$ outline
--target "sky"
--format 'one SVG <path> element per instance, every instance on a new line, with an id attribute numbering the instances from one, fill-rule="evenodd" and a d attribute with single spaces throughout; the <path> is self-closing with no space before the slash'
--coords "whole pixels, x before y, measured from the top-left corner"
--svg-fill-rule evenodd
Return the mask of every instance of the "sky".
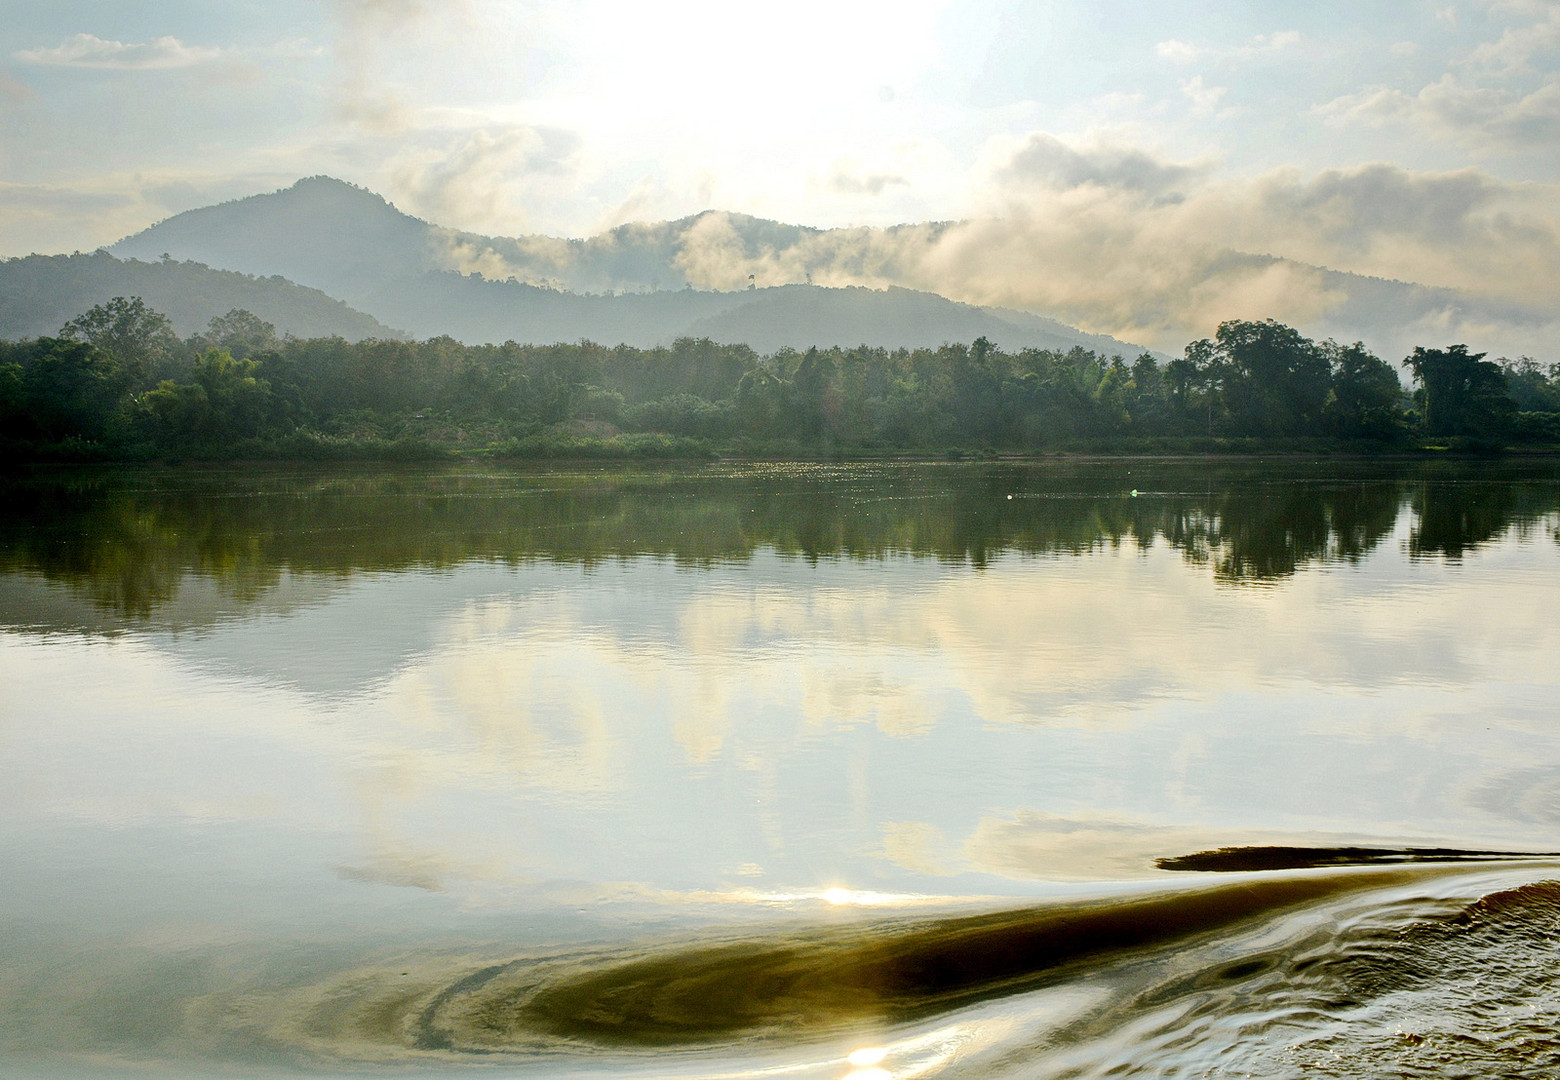
<path id="1" fill-rule="evenodd" d="M 672 219 L 712 208 L 825 227 L 958 220 L 979 225 L 957 251 L 923 261 L 929 281 L 944 273 L 955 298 L 1063 311 L 1088 329 L 1167 334 L 1209 328 L 1218 315 L 1268 310 L 1300 323 L 1336 301 L 1316 279 L 1286 271 L 1247 275 L 1198 291 L 1226 250 L 1461 290 L 1491 303 L 1552 310 L 1560 293 L 1560 0 L 1027 0 L 789 0 L 785 3 L 468 0 L 164 0 L 156 2 L 0 0 L 0 256 L 94 250 L 182 210 L 284 187 L 303 176 L 329 174 L 373 189 L 407 212 L 443 225 L 497 235 L 585 236 L 627 221 Z"/>

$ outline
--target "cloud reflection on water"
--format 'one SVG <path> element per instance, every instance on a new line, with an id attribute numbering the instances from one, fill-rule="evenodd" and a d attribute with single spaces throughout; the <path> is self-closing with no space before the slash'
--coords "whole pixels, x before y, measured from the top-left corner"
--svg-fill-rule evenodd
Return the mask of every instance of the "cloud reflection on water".
<path id="1" fill-rule="evenodd" d="M 1 812 L 21 834 L 48 820 L 79 830 L 274 827 L 304 838 L 281 873 L 312 881 L 321 871 L 348 888 L 407 887 L 468 904 L 506 904 L 521 894 L 785 892 L 833 886 L 885 893 L 1026 888 L 1031 881 L 1133 876 L 1166 852 L 1287 837 L 1537 846 L 1545 777 L 1512 782 L 1553 753 L 1550 724 L 1560 632 L 1550 616 L 1556 493 L 1543 478 L 1447 483 L 1412 471 L 1357 480 L 1287 481 L 1274 470 L 1158 474 L 1161 493 L 1120 500 L 1120 465 L 1090 473 L 1040 468 L 755 470 L 732 477 L 632 476 L 273 477 L 229 520 L 207 499 L 106 483 L 76 501 L 42 499 L 34 529 L 0 529 L 6 560 L 0 668 L 9 692 L 0 719 L 13 795 Z M 722 534 L 692 544 L 733 558 L 682 559 L 673 517 L 659 518 L 668 491 L 711 502 Z M 167 579 L 134 595 L 172 598 L 114 613 L 111 586 L 144 550 Z M 432 501 L 451 501 L 399 540 L 385 524 Z M 98 547 L 70 547 L 84 523 L 101 527 Z M 1462 516 L 1447 500 L 1472 487 Z"/>

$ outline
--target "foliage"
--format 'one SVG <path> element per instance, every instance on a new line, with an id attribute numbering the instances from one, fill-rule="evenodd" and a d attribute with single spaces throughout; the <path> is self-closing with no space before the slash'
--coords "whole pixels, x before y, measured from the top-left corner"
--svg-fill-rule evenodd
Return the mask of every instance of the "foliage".
<path id="1" fill-rule="evenodd" d="M 1391 366 L 1368 352 L 1360 341 L 1345 347 L 1329 341 L 1322 347 L 1331 368 L 1331 391 L 1323 408 L 1325 427 L 1333 434 L 1344 437 L 1390 439 L 1400 435 L 1404 427 L 1403 388 Z"/>
<path id="2" fill-rule="evenodd" d="M 87 342 L 115 358 L 127 372 L 138 375 L 152 371 L 154 366 L 172 356 L 180 344 L 167 317 L 148 308 L 141 298 L 120 296 L 93 307 L 64 324 L 58 335 L 63 340 Z"/>
<path id="3" fill-rule="evenodd" d="M 1004 351 L 985 338 L 930 349 L 818 348 L 759 356 L 747 347 L 686 338 L 653 350 L 577 343 L 466 346 L 447 337 L 418 340 L 277 337 L 274 326 L 246 309 L 234 309 L 181 342 L 140 299 L 117 297 L 68 322 L 59 337 L 0 344 L 0 453 L 13 460 L 43 457 L 424 457 L 456 452 L 538 457 L 702 457 L 715 451 L 812 456 L 886 452 L 984 454 L 1065 448 L 1125 452 L 1397 447 L 1417 433 L 1446 445 L 1487 448 L 1508 439 L 1553 444 L 1560 436 L 1560 364 L 1545 369 L 1530 359 L 1490 363 L 1461 345 L 1415 351 L 1406 361 L 1420 389 L 1410 400 L 1394 369 L 1357 343 L 1314 342 L 1280 323 L 1231 321 L 1163 367 L 1147 353 L 1131 361 L 1082 349 Z"/>
<path id="4" fill-rule="evenodd" d="M 1466 345 L 1453 345 L 1443 349 L 1416 347 L 1403 364 L 1411 369 L 1420 388 L 1424 429 L 1428 435 L 1483 438 L 1501 435 L 1516 404 L 1507 396 L 1506 374 L 1498 364 L 1483 360 L 1484 354 L 1469 354 Z"/>
<path id="5" fill-rule="evenodd" d="M 1516 361 L 1503 360 L 1498 362 L 1506 379 L 1507 392 L 1520 412 L 1560 413 L 1560 363 L 1551 363 L 1546 367 L 1530 357 L 1523 356 Z"/>

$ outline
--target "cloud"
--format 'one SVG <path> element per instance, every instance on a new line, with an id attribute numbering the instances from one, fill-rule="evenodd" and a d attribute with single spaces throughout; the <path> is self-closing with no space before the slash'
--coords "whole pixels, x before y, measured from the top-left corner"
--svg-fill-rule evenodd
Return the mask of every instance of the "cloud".
<path id="1" fill-rule="evenodd" d="M 173 37 L 164 36 L 147 43 L 127 43 L 103 39 L 81 32 L 55 48 L 18 51 L 15 56 L 23 61 L 42 65 L 115 70 L 150 70 L 185 68 L 214 62 L 223 56 L 223 50 L 215 47 L 190 46 Z"/>
<path id="2" fill-rule="evenodd" d="M 561 128 L 514 126 L 430 134 L 419 147 L 404 152 L 390 168 L 397 199 L 419 216 L 458 228 L 513 234 L 523 229 L 527 214 L 527 195 L 536 185 L 569 184 L 582 141 L 574 133 Z"/>
<path id="3" fill-rule="evenodd" d="M 1211 115 L 1227 91 L 1227 87 L 1210 86 L 1205 84 L 1202 74 L 1180 82 L 1182 92 L 1194 103 L 1194 112 L 1200 115 Z"/>
<path id="4" fill-rule="evenodd" d="M 1361 124 L 1380 127 L 1394 125 L 1412 129 L 1434 138 L 1487 148 L 1551 151 L 1560 140 L 1560 80 L 1554 79 L 1525 95 L 1493 88 L 1466 85 L 1456 76 L 1449 73 L 1414 96 L 1393 88 L 1377 88 L 1338 98 L 1315 109 L 1325 120 L 1338 125 Z"/>
<path id="5" fill-rule="evenodd" d="M 1547 321 L 1533 317 L 1560 288 L 1560 192 L 1552 185 L 1511 184 L 1474 169 L 1425 174 L 1382 164 L 1310 174 L 1284 168 L 1253 178 L 1219 178 L 1206 163 L 1178 161 L 1126 146 L 1075 147 L 1037 131 L 989 158 L 990 200 L 984 211 L 959 222 L 910 226 L 758 233 L 737 215 L 704 214 L 677 238 L 673 265 L 694 287 L 731 289 L 755 274 L 761 280 L 925 289 L 966 302 L 1045 312 L 1088 329 L 1173 352 L 1228 318 L 1278 318 L 1317 336 L 1379 339 L 1389 351 L 1401 346 L 1410 327 L 1438 338 L 1465 330 L 1479 340 L 1539 343 Z M 1463 290 L 1463 296 L 1339 277 L 1334 271 Z"/>
<path id="6" fill-rule="evenodd" d="M 342 76 L 336 90 L 336 108 L 343 118 L 379 135 L 401 135 L 413 125 L 415 105 L 406 101 L 402 92 L 391 87 L 406 83 L 406 70 L 396 70 L 397 66 L 416 63 L 411 55 L 401 55 L 392 61 L 386 57 L 393 47 L 417 43 L 420 52 L 468 50 L 472 42 L 482 40 L 479 25 L 473 19 L 469 0 L 448 0 L 444 3 L 432 3 L 427 0 L 332 0 L 329 6 L 335 12 L 337 28 L 332 49 Z"/>
<path id="7" fill-rule="evenodd" d="M 1286 167 L 1253 177 L 1222 176 L 1209 161 L 1178 159 L 1139 146 L 1101 141 L 1075 144 L 1039 131 L 990 143 L 977 176 L 982 200 L 963 221 L 809 230 L 718 211 L 571 244 L 534 238 L 491 248 L 467 239 L 447 253 L 451 266 L 578 289 L 742 288 L 752 274 L 761 284 L 810 281 L 820 286 L 913 287 L 969 303 L 1038 311 L 1089 330 L 1172 353 L 1231 318 L 1279 318 L 1312 336 L 1364 341 L 1390 355 L 1423 341 L 1468 339 L 1478 349 L 1551 355 L 1545 336 L 1560 320 L 1545 315 L 1560 289 L 1560 185 L 1509 183 L 1478 169 L 1423 173 L 1381 163 L 1309 173 Z M 438 152 L 426 164 L 420 205 L 432 205 L 435 178 L 477 187 L 510 198 L 525 185 L 555 181 L 520 168 L 451 166 L 477 156 L 474 148 L 463 154 Z M 511 154 L 535 152 L 527 136 Z M 501 146 L 484 144 L 485 155 L 502 157 Z M 578 184 L 566 169 L 555 183 Z"/>
<path id="8" fill-rule="evenodd" d="M 1501 73 L 1512 73 L 1531 69 L 1531 63 L 1535 56 L 1560 48 L 1560 4 L 1545 3 L 1534 9 L 1534 5 L 1523 4 L 1519 7 L 1539 17 L 1529 25 L 1507 28 L 1498 40 L 1481 44 L 1474 49 L 1465 62 L 1471 65 L 1488 68 Z"/>
<path id="9" fill-rule="evenodd" d="M 1429 245 L 1450 245 L 1467 241 L 1473 233 L 1475 216 L 1501 198 L 1504 187 L 1489 175 L 1470 169 L 1447 173 L 1422 174 L 1382 163 L 1353 170 L 1327 170 L 1305 181 L 1287 170 L 1271 174 L 1256 186 L 1255 214 L 1282 223 L 1284 229 L 1316 235 L 1337 250 L 1366 250 L 1375 239 L 1388 236 Z"/>
<path id="10" fill-rule="evenodd" d="M 966 299 L 1069 313 L 1089 326 L 1128 337 L 1135 331 L 1157 345 L 1176 326 L 1186 330 L 1221 307 L 1301 321 L 1318 321 L 1341 301 L 1338 282 L 1297 263 L 1450 288 L 1543 306 L 1560 288 L 1560 192 L 1552 185 L 1510 184 L 1472 169 L 1446 173 L 1418 173 L 1382 164 L 1305 176 L 1286 168 L 1251 179 L 1221 179 L 1167 162 L 1162 167 L 1181 181 L 1177 199 L 1153 198 L 1154 190 L 1080 188 L 1017 198 L 988 221 L 969 220 L 939 242 L 935 266 L 963 284 Z"/>
<path id="11" fill-rule="evenodd" d="M 1223 49 L 1172 39 L 1160 42 L 1155 47 L 1155 52 L 1161 59 L 1183 64 L 1205 59 L 1247 59 L 1281 51 L 1299 43 L 1303 38 L 1298 31 L 1286 30 L 1264 35 L 1256 35 L 1243 45 Z"/>
<path id="12" fill-rule="evenodd" d="M 1048 134 L 1037 132 L 1030 134 L 996 171 L 1000 181 L 1008 185 L 1041 185 L 1054 190 L 1066 190 L 1088 186 L 1135 192 L 1160 198 L 1173 197 L 1206 171 L 1204 166 L 1164 162 L 1140 149 L 1105 145 L 1079 150 Z"/>
<path id="13" fill-rule="evenodd" d="M 1207 54 L 1208 50 L 1178 39 L 1159 42 L 1155 47 L 1155 53 L 1163 59 L 1179 63 L 1190 63 Z"/>
<path id="14" fill-rule="evenodd" d="M 221 201 L 227 196 L 217 194 L 208 185 L 181 178 L 177 178 L 145 185 L 138 194 L 149 204 L 166 209 L 172 214 L 213 204 Z"/>
<path id="15" fill-rule="evenodd" d="M 1290 30 L 1276 32 L 1270 35 L 1259 35 L 1253 39 L 1252 44 L 1244 51 L 1250 53 L 1279 51 L 1301 42 L 1303 36 L 1297 31 Z"/>
<path id="16" fill-rule="evenodd" d="M 325 47 L 307 38 L 296 37 L 279 41 L 260 51 L 267 55 L 284 60 L 305 60 L 318 58 L 327 54 Z"/>
<path id="17" fill-rule="evenodd" d="M 493 248 L 467 239 L 452 245 L 447 261 L 466 270 L 579 289 L 742 288 L 753 274 L 760 283 L 811 282 L 827 286 L 905 287 L 940 293 L 963 302 L 1039 311 L 1089 330 L 1172 352 L 1231 318 L 1277 318 L 1319 338 L 1362 339 L 1389 354 L 1425 340 L 1468 340 L 1499 351 L 1551 354 L 1544 337 L 1560 320 L 1543 316 L 1560 287 L 1560 185 L 1513 184 L 1476 169 L 1420 173 L 1381 163 L 1309 174 L 1283 168 L 1254 177 L 1221 177 L 1209 162 L 1178 160 L 1127 144 L 1072 145 L 1044 131 L 994 143 L 986 156 L 984 205 L 962 221 L 812 230 L 721 212 L 594 237 L 583 244 L 534 238 Z M 527 184 L 549 180 L 520 168 L 450 164 L 504 153 L 495 141 L 462 153 L 434 153 L 417 190 L 429 205 L 472 187 L 508 198 Z M 523 159 L 536 145 L 524 136 L 510 153 Z M 495 196 L 486 212 L 495 214 L 505 204 Z M 577 183 L 565 169 L 557 183 Z"/>
<path id="18" fill-rule="evenodd" d="M 863 195 L 878 196 L 889 186 L 909 186 L 910 182 L 906 177 L 897 174 L 879 173 L 869 173 L 864 175 L 848 171 L 843 167 L 837 167 L 829 178 L 828 185 L 831 190 L 850 195 Z"/>

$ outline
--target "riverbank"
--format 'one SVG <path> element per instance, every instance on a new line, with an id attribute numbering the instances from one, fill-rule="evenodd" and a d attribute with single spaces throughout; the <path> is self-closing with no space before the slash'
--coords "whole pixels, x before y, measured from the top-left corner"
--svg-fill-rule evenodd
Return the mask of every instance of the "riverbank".
<path id="1" fill-rule="evenodd" d="M 40 444 L 0 444 L 0 466 L 16 467 L 37 464 L 88 464 L 377 461 L 392 462 L 571 460 L 709 461 L 718 460 L 859 461 L 1016 460 L 1053 457 L 1152 458 L 1286 456 L 1405 458 L 1560 455 L 1560 442 L 1504 444 L 1490 440 L 1460 438 L 1417 441 L 1311 438 L 1160 437 L 1068 440 L 1028 447 L 962 445 L 909 447 L 753 439 L 719 440 L 656 432 L 597 434 L 555 432 L 491 441 L 333 436 L 304 431 L 273 439 L 254 439 L 173 449 L 148 445 L 116 446 L 76 439 Z"/>

